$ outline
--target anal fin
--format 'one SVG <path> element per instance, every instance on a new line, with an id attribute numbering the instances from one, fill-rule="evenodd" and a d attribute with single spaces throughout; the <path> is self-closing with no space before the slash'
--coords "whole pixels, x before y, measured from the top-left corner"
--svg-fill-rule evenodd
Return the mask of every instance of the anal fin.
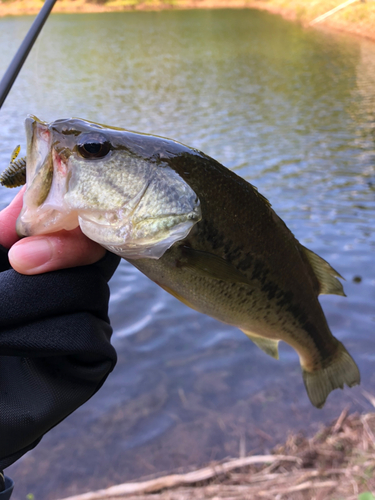
<path id="1" fill-rule="evenodd" d="M 249 339 L 253 342 L 264 352 L 275 359 L 279 359 L 278 344 L 279 340 L 270 339 L 263 337 L 257 335 L 252 332 L 248 332 L 244 330 L 242 330 Z"/>

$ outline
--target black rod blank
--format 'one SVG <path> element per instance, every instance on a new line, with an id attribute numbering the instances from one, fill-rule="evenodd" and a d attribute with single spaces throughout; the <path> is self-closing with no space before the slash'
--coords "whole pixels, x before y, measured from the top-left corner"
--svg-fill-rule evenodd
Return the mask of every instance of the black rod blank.
<path id="1" fill-rule="evenodd" d="M 0 83 L 0 108 L 1 108 L 8 94 L 32 47 L 53 7 L 57 0 L 46 0 L 41 10 L 36 18 L 18 50 L 5 73 Z"/>

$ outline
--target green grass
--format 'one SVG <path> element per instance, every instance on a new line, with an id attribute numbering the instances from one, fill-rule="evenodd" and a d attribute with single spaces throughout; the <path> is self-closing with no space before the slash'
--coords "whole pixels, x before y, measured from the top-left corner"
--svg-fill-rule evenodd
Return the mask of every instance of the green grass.
<path id="1" fill-rule="evenodd" d="M 370 492 L 363 492 L 365 493 L 361 493 L 358 497 L 358 500 L 375 500 L 375 496 Z"/>

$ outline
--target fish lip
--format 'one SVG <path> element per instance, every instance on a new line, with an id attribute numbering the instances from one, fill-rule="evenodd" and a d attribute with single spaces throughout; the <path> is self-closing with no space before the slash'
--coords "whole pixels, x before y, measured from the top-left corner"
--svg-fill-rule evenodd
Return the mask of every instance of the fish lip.
<path id="1" fill-rule="evenodd" d="M 47 123 L 40 120 L 33 115 L 28 115 L 25 121 L 25 126 L 27 146 L 27 172 L 29 175 L 29 184 L 32 180 L 30 177 L 34 175 L 44 163 L 48 154 L 50 148 L 51 134 Z M 42 150 L 42 146 L 47 146 L 43 152 Z M 35 156 L 36 152 L 38 155 L 37 162 Z"/>
<path id="2" fill-rule="evenodd" d="M 38 119 L 36 116 L 32 115 L 27 115 L 27 117 L 25 120 L 25 126 L 27 146 L 32 146 L 33 141 L 35 134 L 35 132 L 39 132 L 43 130 L 48 132 L 48 125 L 47 123 L 43 121 Z"/>
<path id="3" fill-rule="evenodd" d="M 32 225 L 32 221 L 29 216 L 30 212 L 36 209 L 40 203 L 37 202 L 40 189 L 38 185 L 38 173 L 48 167 L 48 163 L 51 161 L 50 154 L 52 136 L 47 123 L 40 120 L 34 115 L 28 115 L 25 121 L 25 127 L 27 146 L 26 173 L 26 189 L 23 200 L 23 207 L 16 223 L 16 229 L 17 233 L 20 237 L 33 235 Z"/>
<path id="4" fill-rule="evenodd" d="M 36 121 L 32 118 L 35 118 L 31 115 L 28 115 L 26 119 L 25 120 L 25 127 L 26 135 L 27 149 L 29 149 L 29 147 L 32 143 L 34 134 L 34 130 L 33 123 Z"/>

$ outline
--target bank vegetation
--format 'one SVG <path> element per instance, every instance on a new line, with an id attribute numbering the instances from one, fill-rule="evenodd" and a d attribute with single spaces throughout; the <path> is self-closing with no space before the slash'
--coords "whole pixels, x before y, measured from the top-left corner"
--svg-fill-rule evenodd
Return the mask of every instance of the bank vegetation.
<path id="1" fill-rule="evenodd" d="M 305 26 L 324 27 L 349 32 L 375 40 L 375 0 L 347 0 L 343 2 L 339 0 L 58 0 L 52 12 L 59 13 L 75 13 L 106 12 L 130 10 L 194 9 L 201 8 L 254 8 L 269 11 L 300 23 Z M 15 15 L 34 15 L 38 12 L 43 4 L 43 0 L 0 0 L 0 16 Z"/>
<path id="2" fill-rule="evenodd" d="M 146 478 L 137 482 L 120 484 L 109 488 L 70 497 L 66 500 L 240 500 L 375 500 L 375 413 L 349 415 L 345 409 L 336 421 L 329 426 L 323 428 L 312 438 L 307 438 L 301 434 L 291 434 L 284 444 L 277 446 L 270 455 L 255 455 L 225 460 L 219 463 L 213 463 L 203 468 L 186 472 L 179 472 L 156 478 Z"/>

